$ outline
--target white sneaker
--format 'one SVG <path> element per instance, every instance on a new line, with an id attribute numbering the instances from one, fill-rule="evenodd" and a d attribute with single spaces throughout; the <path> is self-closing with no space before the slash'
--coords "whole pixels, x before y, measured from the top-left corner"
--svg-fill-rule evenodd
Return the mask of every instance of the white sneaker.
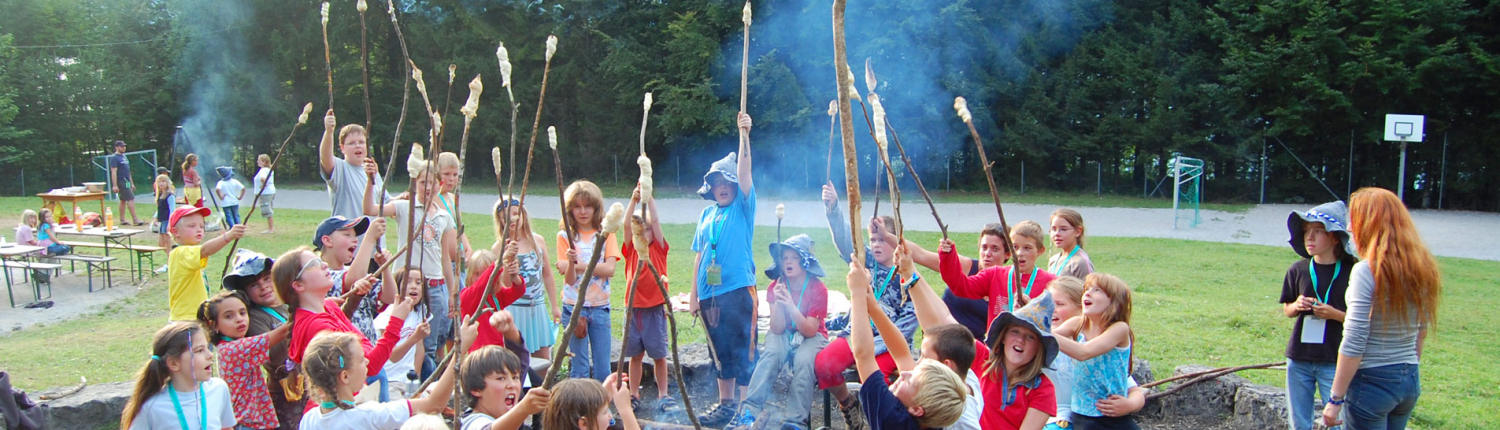
<path id="1" fill-rule="evenodd" d="M 158 273 L 158 274 L 167 272 L 168 268 L 167 264 L 162 266 L 154 270 L 154 273 Z"/>

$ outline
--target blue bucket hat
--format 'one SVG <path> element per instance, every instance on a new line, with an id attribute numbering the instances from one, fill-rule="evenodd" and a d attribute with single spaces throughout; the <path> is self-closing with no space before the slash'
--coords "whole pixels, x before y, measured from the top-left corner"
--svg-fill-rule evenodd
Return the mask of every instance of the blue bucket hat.
<path id="1" fill-rule="evenodd" d="M 798 234 L 780 243 L 769 243 L 769 250 L 773 264 L 765 270 L 766 276 L 773 279 L 780 278 L 781 272 L 779 261 L 784 250 L 789 249 L 795 250 L 800 256 L 802 268 L 812 275 L 821 278 L 827 276 L 812 251 L 815 243 L 807 234 Z"/>
<path id="2" fill-rule="evenodd" d="M 1003 328 L 1012 324 L 1017 324 L 1036 331 L 1043 348 L 1042 356 L 1044 366 L 1050 368 L 1052 362 L 1060 351 L 1056 340 L 1052 334 L 1051 322 L 1055 308 L 1054 301 L 1050 290 L 1046 290 L 1039 296 L 1029 301 L 1027 305 L 1012 312 L 1003 312 L 990 323 L 985 338 L 985 345 L 990 346 L 995 354 L 1004 353 L 992 347 L 1004 336 Z"/>
<path id="3" fill-rule="evenodd" d="M 234 171 L 232 167 L 224 166 L 219 166 L 214 169 L 223 180 L 227 180 L 233 177 Z"/>
<path id="4" fill-rule="evenodd" d="M 737 156 L 735 152 L 730 152 L 726 156 L 711 164 L 709 171 L 703 176 L 703 183 L 697 193 L 701 197 L 706 200 L 714 201 L 712 193 L 712 186 L 709 179 L 712 175 L 719 174 L 726 180 L 733 183 L 738 184 L 737 169 Z"/>
<path id="5" fill-rule="evenodd" d="M 1290 236 L 1289 243 L 1296 253 L 1304 258 L 1312 258 L 1305 248 L 1305 222 L 1317 222 L 1323 224 L 1326 231 L 1335 235 L 1343 244 L 1345 253 L 1351 257 L 1358 255 L 1348 230 L 1348 209 L 1345 203 L 1340 200 L 1319 205 L 1305 212 L 1294 211 L 1289 215 L 1287 223 Z"/>
<path id="6" fill-rule="evenodd" d="M 222 278 L 223 289 L 234 291 L 244 291 L 262 275 L 270 272 L 275 260 L 263 254 L 246 249 L 239 249 L 235 254 L 233 270 Z"/>

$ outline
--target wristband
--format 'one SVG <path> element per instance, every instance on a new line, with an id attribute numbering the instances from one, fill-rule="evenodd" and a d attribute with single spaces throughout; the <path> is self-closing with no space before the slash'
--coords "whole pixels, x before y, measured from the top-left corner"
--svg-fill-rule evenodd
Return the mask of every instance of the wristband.
<path id="1" fill-rule="evenodd" d="M 1328 404 L 1334 406 L 1341 406 L 1345 403 L 1345 399 L 1343 395 L 1334 395 L 1329 399 Z"/>
<path id="2" fill-rule="evenodd" d="M 921 279 L 921 277 L 919 273 L 914 272 L 911 279 L 901 285 L 903 290 L 909 289 L 916 284 L 915 283 Z"/>

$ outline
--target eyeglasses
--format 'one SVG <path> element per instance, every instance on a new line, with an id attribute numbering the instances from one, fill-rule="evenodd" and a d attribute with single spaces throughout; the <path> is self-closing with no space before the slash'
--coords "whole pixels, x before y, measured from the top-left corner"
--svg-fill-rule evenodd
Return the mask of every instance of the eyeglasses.
<path id="1" fill-rule="evenodd" d="M 296 275 L 295 279 L 301 280 L 305 272 L 316 264 L 320 265 L 323 270 L 328 268 L 328 264 L 321 259 L 317 258 L 311 260 L 304 264 Z"/>

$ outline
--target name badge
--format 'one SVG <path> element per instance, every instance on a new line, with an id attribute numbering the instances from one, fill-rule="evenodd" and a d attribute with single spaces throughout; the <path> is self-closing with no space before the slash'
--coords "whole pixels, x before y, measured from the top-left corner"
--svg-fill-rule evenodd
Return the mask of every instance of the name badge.
<path id="1" fill-rule="evenodd" d="M 1313 344 L 1320 344 L 1324 343 L 1325 333 L 1326 332 L 1327 320 L 1310 315 L 1302 316 L 1303 322 L 1300 343 Z"/>
<path id="2" fill-rule="evenodd" d="M 706 270 L 706 282 L 708 285 L 715 286 L 722 284 L 722 270 L 720 264 L 711 264 Z"/>

